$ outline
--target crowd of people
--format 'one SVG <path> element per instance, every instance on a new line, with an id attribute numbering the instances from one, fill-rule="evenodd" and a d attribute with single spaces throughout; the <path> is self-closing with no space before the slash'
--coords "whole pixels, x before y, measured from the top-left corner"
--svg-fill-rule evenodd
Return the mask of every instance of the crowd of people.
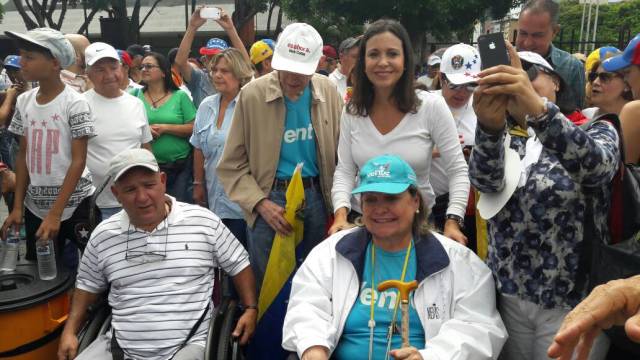
<path id="1" fill-rule="evenodd" d="M 582 252 L 590 236 L 608 244 L 612 181 L 621 167 L 621 152 L 630 165 L 640 160 L 640 33 L 622 50 L 609 46 L 594 50 L 584 61 L 552 45 L 558 25 L 559 3 L 549 0 L 529 0 L 521 9 L 515 46 L 505 42 L 511 63 L 483 69 L 479 49 L 464 43 L 437 50 L 426 59 L 424 73 L 417 76 L 410 36 L 400 22 L 386 18 L 370 23 L 360 35 L 344 39 L 337 48 L 327 44 L 310 24 L 290 23 L 277 38 L 244 44 L 224 10 L 217 21 L 229 39 L 212 38 L 191 58 L 196 33 L 207 21 L 197 8 L 178 47 L 165 55 L 134 44 L 124 50 L 47 28 L 9 33 L 20 53 L 5 57 L 0 108 L 0 171 L 2 195 L 10 211 L 2 226 L 3 237 L 25 225 L 28 260 L 36 260 L 36 242 L 54 241 L 59 264 L 77 273 L 71 311 L 60 340 L 58 359 L 204 359 L 205 342 L 213 312 L 212 295 L 216 268 L 229 274 L 242 309 L 233 332 L 251 359 L 384 359 L 571 359 L 575 349 L 581 359 L 605 359 L 612 340 L 600 330 L 625 323 L 629 338 L 640 341 L 640 283 L 636 277 L 599 286 L 589 295 Z M 280 316 L 263 316 L 258 304 L 276 234 L 289 236 L 296 230 L 286 218 L 288 193 L 294 172 L 300 170 L 305 204 L 295 213 L 303 227 L 295 247 L 295 273 L 272 305 Z M 77 334 L 87 319 L 87 308 L 105 295 L 112 312 L 111 329 L 79 354 Z M 398 288 L 382 290 L 380 283 L 396 279 Z M 403 301 L 404 286 L 415 280 L 413 292 Z M 614 113 L 621 126 L 609 120 Z"/>

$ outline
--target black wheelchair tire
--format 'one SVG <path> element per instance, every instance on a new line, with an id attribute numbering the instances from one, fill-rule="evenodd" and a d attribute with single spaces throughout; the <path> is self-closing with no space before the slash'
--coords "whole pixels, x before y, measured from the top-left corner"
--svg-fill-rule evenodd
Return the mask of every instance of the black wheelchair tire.
<path id="1" fill-rule="evenodd" d="M 220 331 L 225 314 L 229 305 L 230 299 L 226 298 L 223 298 L 219 306 L 215 308 L 211 316 L 210 324 L 206 342 L 205 351 L 205 360 L 214 360 L 218 358 L 216 356 L 218 344 Z"/>
<path id="2" fill-rule="evenodd" d="M 101 331 L 104 331 L 104 325 L 107 320 L 110 324 L 111 314 L 111 310 L 108 305 L 104 304 L 95 311 L 91 313 L 92 317 L 88 322 L 85 328 L 79 333 L 78 337 L 79 341 L 78 350 L 78 354 L 84 350 L 100 335 Z"/>
<path id="3" fill-rule="evenodd" d="M 228 308 L 224 316 L 218 339 L 217 356 L 217 360 L 237 360 L 232 358 L 232 344 L 233 340 L 232 333 L 235 327 L 239 313 L 239 309 L 235 300 L 230 300 Z"/>

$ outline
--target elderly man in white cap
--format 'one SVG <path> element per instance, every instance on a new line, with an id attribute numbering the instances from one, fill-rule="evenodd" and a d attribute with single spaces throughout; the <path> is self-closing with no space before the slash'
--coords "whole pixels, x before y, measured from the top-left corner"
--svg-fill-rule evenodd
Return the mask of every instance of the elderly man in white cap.
<path id="1" fill-rule="evenodd" d="M 315 73 L 322 51 L 323 41 L 315 28 L 303 23 L 294 23 L 286 27 L 278 39 L 271 66 L 276 70 L 247 84 L 239 94 L 233 120 L 222 156 L 217 168 L 219 178 L 231 200 L 237 202 L 243 210 L 248 226 L 248 247 L 258 285 L 262 284 L 275 233 L 289 234 L 293 229 L 284 217 L 285 195 L 289 181 L 297 164 L 304 163 L 302 170 L 305 198 L 303 239 L 297 248 L 296 260 L 299 265 L 313 247 L 325 238 L 326 234 L 328 214 L 332 213 L 330 194 L 336 162 L 336 150 L 338 142 L 339 122 L 343 102 L 335 86 L 324 76 Z M 282 322 L 287 303 L 281 302 L 281 315 L 273 322 L 279 324 L 279 331 L 269 334 L 273 348 L 263 349 L 262 354 L 274 359 L 279 357 L 272 352 L 280 350 Z"/>
<path id="2" fill-rule="evenodd" d="M 87 165 L 93 177 L 93 182 L 100 191 L 106 176 L 107 169 L 105 165 L 117 154 L 124 150 L 143 147 L 150 149 L 149 143 L 152 137 L 143 103 L 138 98 L 128 94 L 120 89 L 119 85 L 122 79 L 121 65 L 118 52 L 110 45 L 99 41 L 88 46 L 85 52 L 85 56 L 87 67 L 87 75 L 95 87 L 88 91 L 84 95 L 94 113 L 96 131 L 99 135 L 91 139 L 88 144 Z M 97 196 L 96 203 L 101 210 L 103 219 L 106 219 L 121 209 L 120 205 L 116 199 L 110 191 L 101 191 Z"/>
<path id="3" fill-rule="evenodd" d="M 205 344 L 212 312 L 211 296 L 214 285 L 214 270 L 218 265 L 232 277 L 244 308 L 233 333 L 244 345 L 254 331 L 257 314 L 254 279 L 246 251 L 216 215 L 204 208 L 180 202 L 166 194 L 166 174 L 160 171 L 158 164 L 152 153 L 145 149 L 128 149 L 115 156 L 108 166 L 108 177 L 113 179 L 112 192 L 125 209 L 99 224 L 92 235 L 84 253 L 77 277 L 70 314 L 62 334 L 57 359 L 99 360 L 123 359 L 174 360 L 204 360 Z M 86 317 L 88 308 L 103 292 L 109 292 L 108 303 L 112 310 L 111 332 L 100 336 L 76 358 L 78 344 L 77 335 Z"/>

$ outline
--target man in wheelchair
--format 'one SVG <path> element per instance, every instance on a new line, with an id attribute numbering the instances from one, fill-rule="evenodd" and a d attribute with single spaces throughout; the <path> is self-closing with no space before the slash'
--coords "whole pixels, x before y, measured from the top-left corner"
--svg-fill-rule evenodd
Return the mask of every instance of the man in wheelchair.
<path id="1" fill-rule="evenodd" d="M 124 209 L 96 227 L 85 250 L 78 273 L 70 314 L 61 337 L 58 353 L 58 359 L 172 359 L 177 360 L 204 359 L 205 340 L 211 317 L 211 296 L 214 283 L 214 267 L 219 266 L 232 276 L 245 310 L 240 317 L 233 333 L 245 345 L 254 331 L 257 314 L 255 282 L 246 251 L 216 215 L 204 208 L 179 202 L 165 194 L 166 175 L 161 172 L 152 153 L 143 149 L 129 149 L 115 156 L 109 166 L 108 176 L 114 180 L 112 191 Z M 76 357 L 78 346 L 77 334 L 85 321 L 87 310 L 107 290 L 108 302 L 112 310 L 111 331 L 99 336 L 89 347 Z"/>

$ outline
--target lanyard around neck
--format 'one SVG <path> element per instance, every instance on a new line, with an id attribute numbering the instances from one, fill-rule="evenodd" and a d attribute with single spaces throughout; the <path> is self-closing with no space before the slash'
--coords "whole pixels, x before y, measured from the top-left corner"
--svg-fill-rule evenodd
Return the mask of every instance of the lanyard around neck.
<path id="1" fill-rule="evenodd" d="M 370 328 L 369 351 L 369 360 L 372 360 L 373 350 L 373 335 L 375 326 L 375 322 L 374 318 L 376 297 L 375 286 L 375 245 L 372 240 L 371 247 L 371 295 L 372 297 L 370 303 L 370 318 L 367 326 Z M 401 274 L 401 280 L 404 283 L 413 241 L 410 241 L 410 244 L 408 245 Z M 401 297 L 397 296 L 392 319 L 390 326 L 389 335 L 395 325 L 395 321 Z M 389 344 L 392 336 L 388 336 L 388 342 Z"/>

